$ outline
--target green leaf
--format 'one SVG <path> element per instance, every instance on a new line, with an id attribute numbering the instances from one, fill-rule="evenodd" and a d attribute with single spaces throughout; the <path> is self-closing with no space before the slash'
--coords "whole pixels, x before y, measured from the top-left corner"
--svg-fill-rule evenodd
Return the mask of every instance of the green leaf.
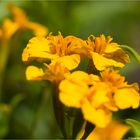
<path id="1" fill-rule="evenodd" d="M 138 137 L 140 136 L 140 122 L 137 121 L 132 119 L 126 119 L 125 122 L 129 125 L 131 126 L 132 130 L 133 131 L 135 136 Z"/>
<path id="2" fill-rule="evenodd" d="M 140 62 L 140 55 L 132 48 L 128 46 L 124 45 L 120 45 L 120 47 L 128 52 L 133 56 L 134 56 L 134 57 L 138 62 L 139 64 Z"/>
<path id="3" fill-rule="evenodd" d="M 5 113 L 0 111 L 0 139 L 4 137 L 8 132 L 8 128 L 9 130 L 8 125 L 8 121 L 9 123 L 8 117 Z"/>

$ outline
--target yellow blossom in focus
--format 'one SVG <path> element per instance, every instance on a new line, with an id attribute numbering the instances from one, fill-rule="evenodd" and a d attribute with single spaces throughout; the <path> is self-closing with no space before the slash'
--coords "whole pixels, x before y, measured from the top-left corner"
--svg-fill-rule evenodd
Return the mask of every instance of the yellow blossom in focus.
<path id="1" fill-rule="evenodd" d="M 61 63 L 60 63 L 56 62 L 58 63 L 48 65 L 46 64 L 45 63 L 46 68 L 49 68 L 45 70 L 41 69 L 43 68 L 38 68 L 35 66 L 28 66 L 26 70 L 26 79 L 29 80 L 47 80 L 58 83 L 62 80 L 68 75 L 70 74 L 70 73 L 66 67 Z"/>
<path id="2" fill-rule="evenodd" d="M 69 107 L 81 108 L 82 111 L 85 119 L 89 121 L 97 126 L 101 127 L 105 127 L 109 122 L 111 120 L 111 116 L 112 114 L 106 107 L 105 109 L 104 103 L 108 102 L 109 100 L 109 99 L 106 94 L 107 94 L 105 87 L 97 86 L 99 87 L 94 87 L 93 84 L 94 82 L 98 82 L 99 80 L 99 78 L 95 75 L 88 75 L 87 73 L 80 71 L 76 71 L 69 75 L 62 81 L 61 82 L 59 86 L 60 91 L 59 98 L 62 103 Z M 95 81 L 92 80 L 94 79 Z M 95 103 L 96 101 L 96 105 Z"/>
<path id="3" fill-rule="evenodd" d="M 97 127 L 92 131 L 86 139 L 87 140 L 121 140 L 123 137 L 128 131 L 130 129 L 128 125 L 127 127 L 127 125 L 115 120 L 112 120 L 105 128 L 101 128 Z"/>
<path id="4" fill-rule="evenodd" d="M 55 62 L 63 63 L 65 67 L 71 70 L 75 68 L 79 65 L 80 61 L 80 55 L 75 53 L 72 53 L 74 47 L 80 45 L 81 45 L 82 40 L 73 36 L 68 36 L 64 38 L 63 37 L 61 34 L 60 32 L 57 37 L 50 34 L 46 38 L 41 36 L 35 37 L 30 40 L 23 52 L 22 56 L 22 60 L 26 62 L 33 60 L 37 60 L 39 61 L 46 62 L 51 61 L 52 64 L 57 63 Z"/>
<path id="5" fill-rule="evenodd" d="M 135 84 L 128 85 L 126 81 L 125 83 L 125 78 L 115 71 L 111 71 L 107 69 L 101 73 L 101 76 L 94 75 L 92 74 L 88 75 L 87 73 L 80 71 L 76 71 L 66 77 L 66 79 L 62 80 L 59 87 L 60 91 L 59 97 L 61 102 L 67 106 L 71 107 L 80 108 L 81 108 L 84 118 L 94 124 L 98 127 L 104 127 L 109 123 L 111 119 L 112 111 L 117 111 L 120 109 L 126 109 L 131 107 L 134 108 L 138 108 L 139 106 L 140 100 L 139 89 L 137 85 Z"/>
<path id="6" fill-rule="evenodd" d="M 107 84 L 110 89 L 110 93 L 109 91 L 108 95 L 110 98 L 110 102 L 109 102 L 105 105 L 112 110 L 122 109 L 126 109 L 130 107 L 134 108 L 134 109 L 139 107 L 140 103 L 140 101 L 139 88 L 137 83 L 131 84 L 127 84 L 129 83 L 125 82 L 125 77 L 121 76 L 118 72 L 114 71 L 111 71 L 108 69 L 101 73 L 101 81 Z"/>
<path id="7" fill-rule="evenodd" d="M 129 56 L 121 49 L 117 43 L 111 43 L 112 39 L 109 35 L 106 39 L 104 35 L 102 35 L 99 37 L 90 36 L 87 41 L 87 49 L 88 49 L 91 56 L 93 60 L 93 62 L 97 70 L 101 71 L 108 67 L 118 67 L 122 68 L 126 62 L 129 62 Z"/>

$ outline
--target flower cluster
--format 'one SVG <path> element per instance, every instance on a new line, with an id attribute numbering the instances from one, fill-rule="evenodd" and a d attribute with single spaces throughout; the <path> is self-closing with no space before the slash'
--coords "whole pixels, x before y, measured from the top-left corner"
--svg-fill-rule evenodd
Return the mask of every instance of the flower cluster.
<path id="1" fill-rule="evenodd" d="M 43 68 L 39 68 L 35 66 L 28 66 L 26 73 L 27 80 L 49 80 L 58 86 L 59 90 L 59 99 L 65 106 L 75 108 L 81 109 L 84 119 L 95 125 L 97 127 L 93 133 L 101 128 L 103 131 L 111 123 L 112 119 L 112 113 L 122 109 L 133 108 L 133 109 L 138 108 L 140 103 L 140 97 L 138 83 L 128 84 L 124 77 L 119 74 L 119 68 L 123 68 L 130 60 L 128 54 L 121 48 L 119 44 L 112 42 L 112 38 L 110 36 L 106 37 L 103 35 L 96 37 L 92 35 L 85 40 L 78 38 L 74 36 L 69 36 L 63 37 L 60 32 L 57 36 L 53 36 L 51 32 L 47 37 L 41 36 L 37 36 L 31 39 L 24 50 L 22 56 L 22 60 L 27 63 L 35 60 L 39 62 L 43 63 Z M 87 59 L 89 64 L 86 72 L 78 69 L 80 64 L 83 59 Z M 129 127 L 124 126 L 124 134 Z"/>

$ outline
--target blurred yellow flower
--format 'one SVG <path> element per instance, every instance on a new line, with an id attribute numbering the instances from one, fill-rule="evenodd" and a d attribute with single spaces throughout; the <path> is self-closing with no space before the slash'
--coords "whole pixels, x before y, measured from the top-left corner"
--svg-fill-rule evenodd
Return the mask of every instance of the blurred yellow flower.
<path id="1" fill-rule="evenodd" d="M 23 10 L 16 6 L 12 4 L 10 6 L 9 4 L 9 9 L 13 15 L 13 20 L 12 20 L 8 18 L 4 19 L 3 24 L 1 28 L 0 35 L 0 40 L 1 38 L 5 40 L 6 39 L 10 39 L 14 33 L 20 29 L 28 29 L 33 31 L 36 36 L 46 36 L 48 32 L 48 29 L 44 26 L 40 24 L 33 22 L 30 21 L 27 17 Z"/>
<path id="2" fill-rule="evenodd" d="M 41 68 L 40 68 L 33 66 L 28 66 L 26 70 L 26 79 L 29 80 L 48 80 L 53 82 L 58 83 L 62 80 L 69 74 L 70 74 L 70 73 L 66 67 L 61 63 L 56 62 L 58 63 L 47 65 L 48 64 L 43 64 L 49 69 L 44 70 Z"/>
<path id="3" fill-rule="evenodd" d="M 71 48 L 77 45 L 79 45 L 77 41 L 81 39 L 75 37 L 69 36 L 68 36 L 65 38 L 64 39 L 60 32 L 58 35 L 59 36 L 54 36 L 50 34 L 50 35 L 45 38 L 40 36 L 32 38 L 27 45 L 23 52 L 22 56 L 22 60 L 26 62 L 33 60 L 37 60 L 39 61 L 46 62 L 50 60 L 52 64 L 57 63 L 55 62 L 63 63 L 65 67 L 71 70 L 75 68 L 79 65 L 80 61 L 80 55 L 76 54 L 71 52 L 72 49 Z M 71 39 L 72 38 L 74 39 Z"/>
<path id="4" fill-rule="evenodd" d="M 12 4 L 10 6 L 9 4 L 9 9 L 13 16 L 14 21 L 17 25 L 18 23 L 19 28 L 28 29 L 32 30 L 35 34 L 36 35 L 46 36 L 48 32 L 48 29 L 44 26 L 40 24 L 33 22 L 30 21 L 23 10 L 20 8 Z"/>
<path id="5" fill-rule="evenodd" d="M 88 39 L 87 42 L 88 47 L 87 47 L 89 50 L 91 57 L 92 55 L 93 62 L 95 66 L 97 69 L 97 70 L 101 71 L 108 67 L 118 67 L 122 68 L 126 62 L 129 62 L 129 56 L 121 49 L 117 43 L 111 43 L 112 39 L 109 35 L 106 39 L 104 35 L 102 35 L 99 37 L 95 37 L 91 35 Z"/>
<path id="6" fill-rule="evenodd" d="M 61 102 L 67 106 L 71 107 L 80 108 L 81 108 L 82 111 L 85 119 L 96 125 L 98 127 L 104 127 L 109 123 L 111 119 L 112 111 L 116 111 L 119 109 L 125 109 L 130 107 L 135 108 L 139 107 L 140 97 L 139 93 L 138 92 L 138 88 L 135 84 L 129 85 L 124 81 L 124 77 L 120 76 L 116 71 L 105 70 L 105 71 L 101 73 L 101 77 L 92 74 L 88 75 L 87 73 L 80 71 L 76 71 L 66 77 L 66 79 L 62 80 L 59 87 L 60 91 L 59 97 Z"/>
<path id="7" fill-rule="evenodd" d="M 86 139 L 87 140 L 121 140 L 126 133 L 127 133 L 130 128 L 130 127 L 118 121 L 114 120 L 112 120 L 105 128 L 101 128 L 97 127 L 92 131 Z"/>

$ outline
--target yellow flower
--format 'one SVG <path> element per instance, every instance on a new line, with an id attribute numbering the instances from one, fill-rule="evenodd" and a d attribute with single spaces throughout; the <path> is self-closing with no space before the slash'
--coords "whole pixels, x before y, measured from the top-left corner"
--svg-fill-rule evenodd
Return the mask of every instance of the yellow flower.
<path id="1" fill-rule="evenodd" d="M 46 62 L 49 60 L 51 60 L 52 65 L 53 64 L 57 62 L 62 63 L 70 70 L 71 70 L 77 67 L 80 62 L 80 55 L 76 54 L 73 54 L 71 50 L 73 50 L 70 48 L 77 46 L 75 45 L 80 45 L 76 41 L 81 39 L 75 37 L 69 36 L 68 35 L 65 39 L 59 32 L 58 36 L 54 36 L 50 34 L 47 38 L 40 36 L 32 38 L 27 45 L 27 46 L 24 50 L 22 56 L 22 60 L 26 62 L 33 60 L 37 60 L 39 61 Z M 71 39 L 72 38 L 74 39 Z"/>
<path id="2" fill-rule="evenodd" d="M 87 45 L 88 45 L 87 49 L 88 49 L 91 56 L 93 60 L 93 62 L 95 66 L 97 69 L 97 70 L 101 71 L 105 69 L 107 67 L 118 67 L 122 68 L 126 62 L 129 62 L 129 56 L 121 49 L 117 43 L 111 43 L 112 39 L 110 36 L 106 38 L 104 37 L 106 36 L 102 35 L 99 37 L 90 36 L 87 41 Z"/>
<path id="3" fill-rule="evenodd" d="M 59 87 L 60 91 L 59 97 L 61 102 L 67 106 L 72 107 L 81 108 L 82 111 L 85 119 L 100 127 L 105 127 L 109 122 L 111 118 L 111 112 L 106 109 L 103 105 L 104 103 L 108 102 L 109 99 L 106 94 L 107 94 L 106 88 L 104 84 L 103 88 L 102 85 L 97 87 L 95 86 L 94 88 L 93 83 L 99 82 L 97 81 L 101 80 L 95 75 L 88 75 L 87 73 L 80 71 L 76 71 L 69 75 L 61 82 Z"/>
<path id="4" fill-rule="evenodd" d="M 36 35 L 46 36 L 48 32 L 48 29 L 40 24 L 33 22 L 30 21 L 23 10 L 20 8 L 12 4 L 10 6 L 9 4 L 9 9 L 13 16 L 14 20 L 15 23 L 18 24 L 19 28 L 28 29 L 32 30 L 35 34 Z"/>
<path id="5" fill-rule="evenodd" d="M 16 6 L 11 4 L 10 6 L 9 4 L 9 9 L 11 12 L 13 16 L 13 20 L 12 20 L 8 18 L 4 19 L 2 27 L 0 33 L 0 38 L 6 39 L 10 39 L 14 33 L 20 29 L 28 29 L 33 31 L 36 36 L 46 36 L 48 32 L 48 29 L 44 26 L 43 26 L 40 24 L 33 22 L 30 21 L 27 17 L 23 10 Z"/>
<path id="6" fill-rule="evenodd" d="M 47 65 L 48 64 L 43 64 L 49 69 L 44 70 L 41 68 L 40 68 L 33 66 L 28 66 L 26 70 L 26 79 L 29 80 L 47 80 L 58 83 L 62 80 L 69 74 L 70 74 L 67 68 L 61 63 L 56 62 L 58 63 Z"/>
<path id="7" fill-rule="evenodd" d="M 125 77 L 121 76 L 118 72 L 114 71 L 106 70 L 105 71 L 101 73 L 101 81 L 106 83 L 110 89 L 110 91 L 108 95 L 110 98 L 110 102 L 106 104 L 107 107 L 114 111 L 118 109 L 125 109 L 130 107 L 134 108 L 138 108 L 140 103 L 140 101 L 139 88 L 137 83 L 131 84 L 130 85 L 126 82 L 125 81 Z"/>
<path id="8" fill-rule="evenodd" d="M 29 20 L 28 19 L 28 18 L 25 13 L 22 9 L 13 4 L 9 4 L 8 7 L 8 8 L 11 13 L 13 17 L 13 21 L 18 24 L 21 28 L 25 28 L 27 25 Z"/>
<path id="9" fill-rule="evenodd" d="M 122 109 L 131 108 L 129 107 L 135 108 L 139 107 L 140 97 L 139 93 L 138 92 L 138 88 L 135 84 L 129 85 L 124 81 L 125 79 L 115 71 L 105 70 L 105 71 L 101 73 L 101 77 L 92 74 L 88 75 L 87 73 L 80 71 L 76 71 L 66 77 L 66 79 L 62 80 L 59 86 L 60 91 L 59 98 L 62 103 L 69 107 L 81 108 L 84 118 L 99 127 L 104 127 L 109 123 L 111 119 L 112 111 L 119 111 L 117 110 Z"/>
<path id="10" fill-rule="evenodd" d="M 97 127 L 92 131 L 86 139 L 87 140 L 121 140 L 123 137 L 128 131 L 130 129 L 129 126 L 126 125 L 118 121 L 114 120 L 112 120 L 105 128 L 101 128 Z"/>

